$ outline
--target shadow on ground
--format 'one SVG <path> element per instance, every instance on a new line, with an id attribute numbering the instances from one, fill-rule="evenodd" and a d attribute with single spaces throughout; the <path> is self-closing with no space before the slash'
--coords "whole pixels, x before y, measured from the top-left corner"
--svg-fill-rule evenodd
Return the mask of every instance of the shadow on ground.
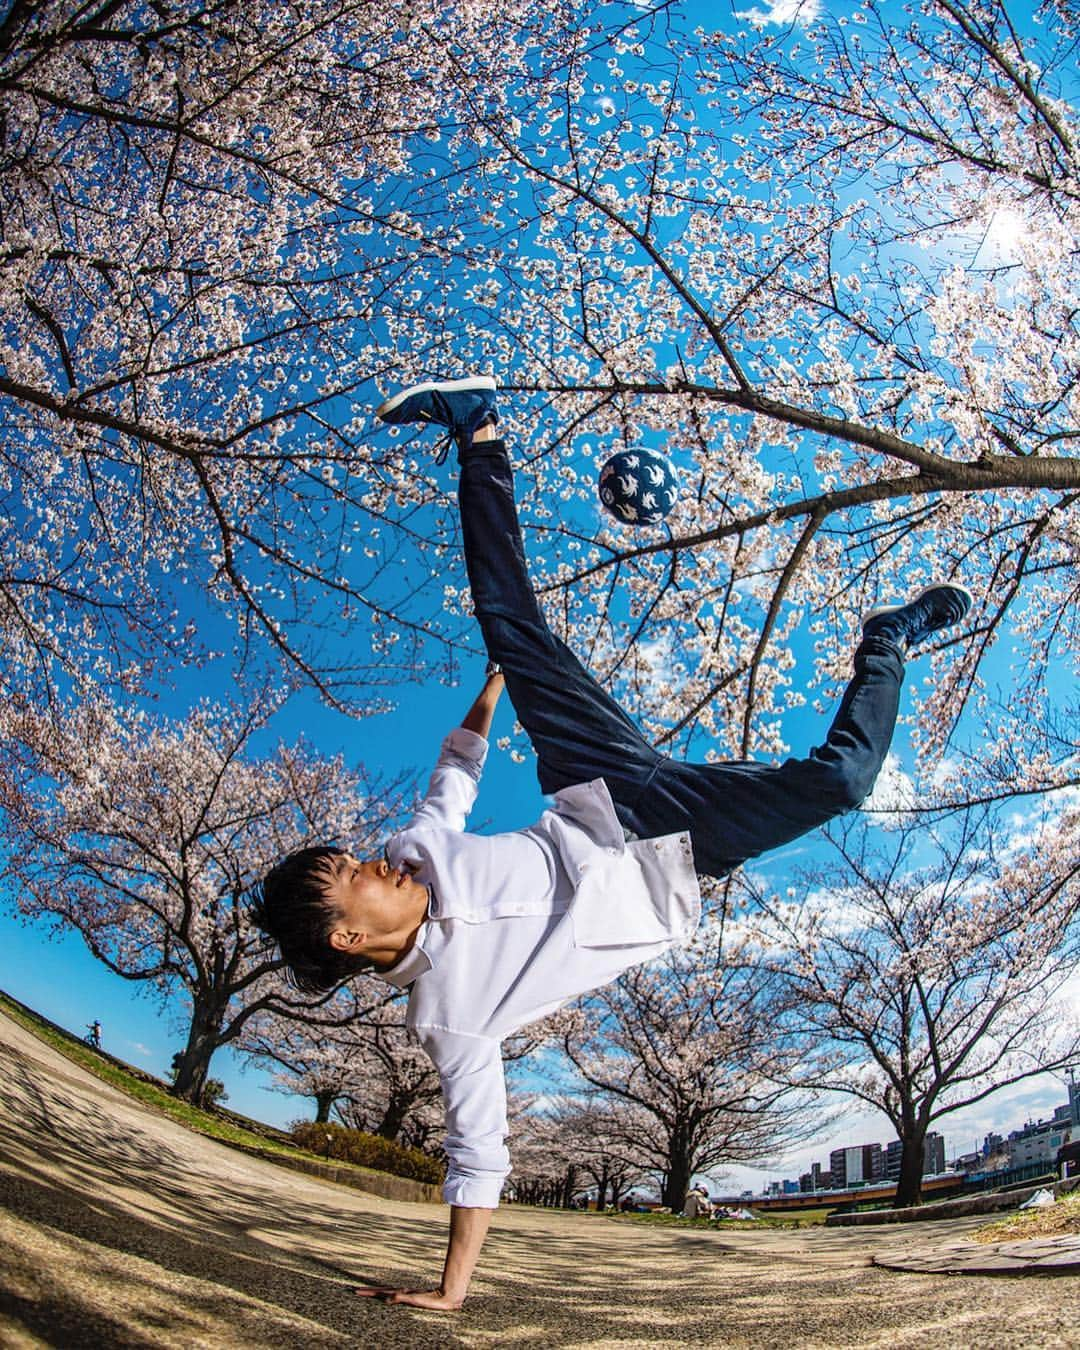
<path id="1" fill-rule="evenodd" d="M 756 1346 L 924 1345 L 945 1335 L 968 1346 L 1073 1345 L 1068 1307 L 1080 1297 L 1080 1280 L 970 1282 L 923 1275 L 898 1276 L 868 1267 L 874 1240 L 855 1230 L 728 1235 L 652 1230 L 595 1217 L 509 1208 L 498 1212 L 469 1305 L 454 1318 L 360 1300 L 351 1291 L 360 1282 L 433 1284 L 441 1266 L 447 1212 L 439 1207 L 388 1201 L 302 1176 L 228 1149 L 150 1113 L 94 1079 L 0 1016 L 0 1342 L 13 1345 L 290 1347 L 727 1345 Z"/>

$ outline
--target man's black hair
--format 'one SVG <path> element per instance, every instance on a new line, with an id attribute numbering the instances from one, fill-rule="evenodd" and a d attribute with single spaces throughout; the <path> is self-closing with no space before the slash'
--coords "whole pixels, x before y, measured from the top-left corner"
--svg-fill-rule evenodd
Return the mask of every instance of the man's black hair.
<path id="1" fill-rule="evenodd" d="M 300 849 L 290 854 L 272 868 L 258 888 L 251 909 L 251 920 L 277 942 L 286 965 L 290 982 L 304 994 L 324 993 L 345 979 L 372 967 L 373 963 L 366 958 L 338 951 L 331 945 L 330 934 L 337 916 L 327 893 L 331 860 L 345 853 L 344 849 L 335 846 L 319 845 Z"/>

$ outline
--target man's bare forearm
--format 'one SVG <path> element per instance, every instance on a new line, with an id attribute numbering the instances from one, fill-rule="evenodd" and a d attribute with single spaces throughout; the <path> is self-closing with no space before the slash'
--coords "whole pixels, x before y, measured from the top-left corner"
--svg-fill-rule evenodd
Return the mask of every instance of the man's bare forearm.
<path id="1" fill-rule="evenodd" d="M 459 1305 L 463 1303 L 494 1211 L 486 1208 L 470 1208 L 451 1206 L 450 1234 L 442 1281 L 442 1290 L 447 1299 Z"/>
<path id="2" fill-rule="evenodd" d="M 504 682 L 502 673 L 486 676 L 484 686 L 463 720 L 462 727 L 484 737 L 488 738 L 495 710 L 504 687 Z"/>

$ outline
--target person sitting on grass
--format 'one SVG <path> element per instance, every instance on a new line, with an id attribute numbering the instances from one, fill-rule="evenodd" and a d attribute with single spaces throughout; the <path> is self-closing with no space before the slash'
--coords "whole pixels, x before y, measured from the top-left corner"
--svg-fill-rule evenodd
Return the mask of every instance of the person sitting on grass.
<path id="1" fill-rule="evenodd" d="M 752 762 L 685 763 L 660 754 L 547 625 L 529 581 L 506 446 L 496 435 L 495 381 L 476 377 L 416 386 L 384 402 L 376 414 L 388 424 L 431 423 L 447 428 L 457 443 L 460 465 L 459 502 L 468 579 L 491 667 L 463 723 L 444 740 L 425 799 L 408 823 L 388 840 L 382 858 L 360 858 L 334 843 L 302 849 L 276 865 L 262 883 L 257 919 L 278 943 L 293 981 L 304 992 L 322 992 L 363 971 L 408 992 L 407 1022 L 439 1070 L 445 1105 L 448 1172 L 443 1195 L 451 1207 L 449 1243 L 440 1284 L 418 1289 L 364 1288 L 357 1292 L 423 1308 L 460 1309 L 509 1168 L 505 1092 L 500 1043 L 506 1036 L 689 938 L 700 919 L 698 872 L 716 878 L 855 807 L 869 792 L 891 742 L 907 651 L 965 616 L 972 597 L 952 582 L 934 585 L 906 604 L 879 608 L 865 618 L 853 676 L 821 746 L 775 767 Z M 555 804 L 530 828 L 482 837 L 464 830 L 486 756 L 492 716 L 504 687 L 536 753 L 540 788 Z"/>

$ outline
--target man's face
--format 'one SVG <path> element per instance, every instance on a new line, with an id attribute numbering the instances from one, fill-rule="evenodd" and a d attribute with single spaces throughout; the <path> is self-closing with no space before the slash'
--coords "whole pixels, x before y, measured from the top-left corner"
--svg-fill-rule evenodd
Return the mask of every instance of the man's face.
<path id="1" fill-rule="evenodd" d="M 335 857 L 329 861 L 325 895 L 336 913 L 335 933 L 363 934 L 365 943 L 400 929 L 402 917 L 427 897 L 426 887 L 416 881 L 407 867 L 395 868 L 385 859 L 361 861 L 347 853 Z M 332 932 L 331 939 L 335 946 L 339 945 Z"/>

